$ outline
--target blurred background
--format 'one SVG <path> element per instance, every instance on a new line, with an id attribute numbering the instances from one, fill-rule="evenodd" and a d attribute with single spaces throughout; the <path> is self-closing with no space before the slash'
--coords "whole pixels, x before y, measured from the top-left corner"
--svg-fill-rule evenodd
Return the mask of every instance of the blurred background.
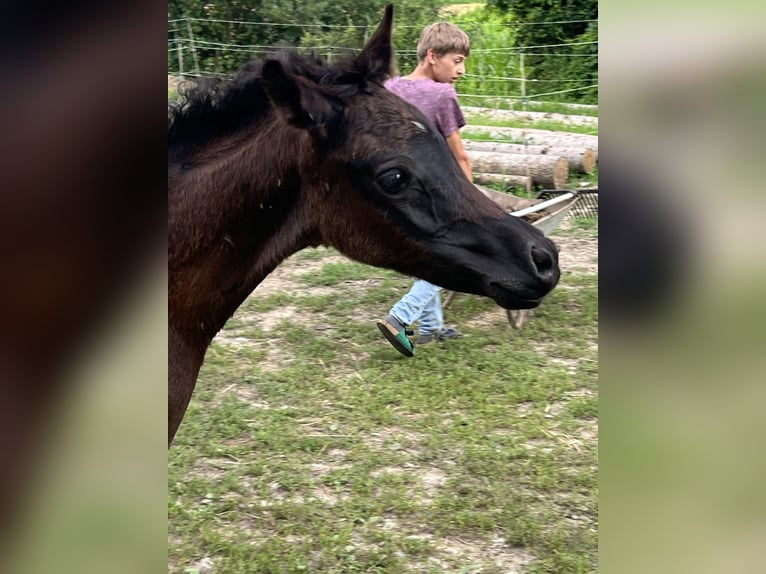
<path id="1" fill-rule="evenodd" d="M 765 421 L 758 411 L 764 402 L 764 252 L 765 197 L 760 180 L 766 52 L 766 39 L 759 29 L 764 6 L 747 1 L 724 5 L 648 2 L 634 8 L 602 1 L 600 51 L 603 180 L 600 291 L 600 505 L 600 562 L 604 572 L 754 572 L 764 570 L 764 558 L 757 541 L 764 536 L 763 455 L 759 445 Z"/>

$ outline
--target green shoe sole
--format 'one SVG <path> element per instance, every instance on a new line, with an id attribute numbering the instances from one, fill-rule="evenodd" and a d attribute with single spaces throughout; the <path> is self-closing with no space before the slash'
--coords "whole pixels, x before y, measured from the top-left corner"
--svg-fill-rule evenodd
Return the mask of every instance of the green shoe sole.
<path id="1" fill-rule="evenodd" d="M 405 356 L 412 357 L 414 356 L 414 344 L 408 339 L 404 329 L 398 332 L 390 325 L 386 321 L 379 320 L 377 323 L 378 328 L 384 336 L 391 344 L 395 349 Z"/>

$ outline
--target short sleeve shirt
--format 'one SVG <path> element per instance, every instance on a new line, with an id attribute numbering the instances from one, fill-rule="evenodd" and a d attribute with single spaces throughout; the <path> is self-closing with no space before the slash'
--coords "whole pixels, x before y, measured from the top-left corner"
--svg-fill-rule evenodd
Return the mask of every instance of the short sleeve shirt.
<path id="1" fill-rule="evenodd" d="M 437 82 L 427 78 L 418 80 L 410 80 L 398 76 L 387 80 L 384 85 L 387 89 L 421 110 L 424 114 L 436 127 L 445 139 L 467 123 L 465 119 L 459 104 L 456 92 L 452 84 Z"/>

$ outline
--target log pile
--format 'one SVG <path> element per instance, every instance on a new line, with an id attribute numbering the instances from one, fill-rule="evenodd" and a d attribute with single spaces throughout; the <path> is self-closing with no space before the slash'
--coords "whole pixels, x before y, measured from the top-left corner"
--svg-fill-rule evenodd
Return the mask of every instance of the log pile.
<path id="1" fill-rule="evenodd" d="M 518 128 L 471 125 L 469 130 L 473 133 L 479 133 L 492 140 L 543 145 L 555 145 L 563 147 L 587 147 L 598 152 L 598 136 L 585 134 L 527 128 Z"/>
<path id="2" fill-rule="evenodd" d="M 506 140 L 486 142 L 464 140 L 463 144 L 470 158 L 475 182 L 483 185 L 503 183 L 508 187 L 520 187 L 530 190 L 532 185 L 540 185 L 550 189 L 566 189 L 570 173 L 593 174 L 598 161 L 598 136 L 530 129 L 488 127 L 485 131 L 492 139 Z M 472 131 L 477 131 L 481 126 L 471 126 Z"/>
<path id="3" fill-rule="evenodd" d="M 533 184 L 539 184 L 554 189 L 563 189 L 568 181 L 569 175 L 569 162 L 565 157 L 548 155 L 511 153 L 484 151 L 474 151 L 467 149 L 474 174 L 484 173 L 491 174 L 507 174 L 527 176 Z"/>
<path id="4" fill-rule="evenodd" d="M 531 177 L 510 174 L 474 172 L 473 175 L 473 182 L 476 184 L 486 185 L 503 184 L 507 187 L 516 187 L 526 189 L 531 189 Z"/>
<path id="5" fill-rule="evenodd" d="M 468 152 L 499 152 L 513 154 L 524 154 L 545 155 L 553 157 L 565 157 L 568 161 L 571 172 L 589 174 L 594 172 L 597 160 L 597 153 L 588 147 L 562 147 L 551 145 L 544 145 L 534 144 L 530 145 L 489 142 L 476 142 L 469 141 L 464 142 L 465 148 Z"/>
<path id="6" fill-rule="evenodd" d="M 529 122 L 550 121 L 566 124 L 592 128 L 597 132 L 600 119 L 596 116 L 576 114 L 577 108 L 572 108 L 572 114 L 541 112 L 530 110 L 525 111 L 519 110 L 505 110 L 466 106 L 461 106 L 469 125 L 481 124 L 483 119 L 487 118 L 494 121 L 525 121 Z M 594 106 L 583 106 L 593 110 Z"/>

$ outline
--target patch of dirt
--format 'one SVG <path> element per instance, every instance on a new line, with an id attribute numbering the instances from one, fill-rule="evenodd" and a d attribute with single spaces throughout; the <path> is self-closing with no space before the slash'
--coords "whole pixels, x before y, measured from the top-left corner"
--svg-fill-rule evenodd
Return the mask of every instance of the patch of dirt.
<path id="1" fill-rule="evenodd" d="M 258 363 L 262 370 L 272 372 L 290 364 L 294 359 L 294 355 L 290 352 L 289 348 L 279 344 L 278 342 L 272 339 L 256 339 L 245 337 L 235 336 L 233 337 L 225 331 L 222 331 L 217 334 L 215 339 L 217 343 L 234 351 L 245 348 L 259 350 L 265 350 L 265 356 L 263 360 Z M 237 394 L 244 398 L 250 391 L 241 389 L 237 389 Z M 260 316 L 256 320 L 261 321 Z"/>
<path id="2" fill-rule="evenodd" d="M 257 315 L 258 327 L 267 332 L 273 331 L 277 325 L 284 321 L 290 321 L 298 323 L 301 323 L 301 318 L 298 313 L 298 311 L 293 305 L 285 305 Z"/>
<path id="3" fill-rule="evenodd" d="M 571 272 L 590 275 L 595 275 L 598 271 L 598 241 L 597 237 L 578 236 L 572 233 L 564 233 L 572 229 L 572 224 L 570 220 L 564 220 L 557 231 L 553 233 L 551 239 L 559 246 L 559 262 L 562 272 Z"/>
<path id="4" fill-rule="evenodd" d="M 212 574 L 215 572 L 214 563 L 213 559 L 209 557 L 204 557 L 190 566 L 184 570 L 186 572 L 191 571 L 196 572 L 199 574 Z"/>
<path id="5" fill-rule="evenodd" d="M 477 314 L 473 319 L 466 321 L 466 325 L 470 327 L 480 327 L 478 326 L 493 324 L 498 322 L 503 323 L 507 321 L 505 312 L 502 308 L 498 307 L 497 308 Z M 456 298 L 462 296 L 462 294 L 456 294 Z"/>
<path id="6" fill-rule="evenodd" d="M 501 572 L 505 574 L 513 574 L 525 571 L 527 565 L 534 561 L 534 556 L 527 550 L 509 545 L 503 537 L 497 536 L 489 539 L 478 539 L 451 537 L 440 539 L 436 544 L 436 549 L 444 558 L 430 557 L 428 562 L 447 571 L 451 571 L 450 563 L 457 559 L 463 565 L 476 567 L 484 562 L 490 562 Z M 467 571 L 482 571 L 478 568 Z"/>
<path id="7" fill-rule="evenodd" d="M 416 455 L 418 451 L 416 445 L 422 441 L 421 435 L 403 429 L 398 427 L 389 427 L 391 428 L 380 429 L 370 433 L 365 437 L 360 437 L 361 441 L 370 448 L 381 450 L 399 450 L 411 456 Z M 408 443 L 412 446 L 403 447 L 401 443 Z"/>
<path id="8" fill-rule="evenodd" d="M 341 255 L 329 255 L 318 260 L 303 260 L 294 255 L 283 262 L 259 284 L 251 296 L 264 297 L 277 293 L 292 293 L 302 289 L 294 280 L 303 275 L 318 272 L 325 264 L 349 262 L 349 259 Z M 311 294 L 319 294 L 316 288 L 312 288 Z"/>

